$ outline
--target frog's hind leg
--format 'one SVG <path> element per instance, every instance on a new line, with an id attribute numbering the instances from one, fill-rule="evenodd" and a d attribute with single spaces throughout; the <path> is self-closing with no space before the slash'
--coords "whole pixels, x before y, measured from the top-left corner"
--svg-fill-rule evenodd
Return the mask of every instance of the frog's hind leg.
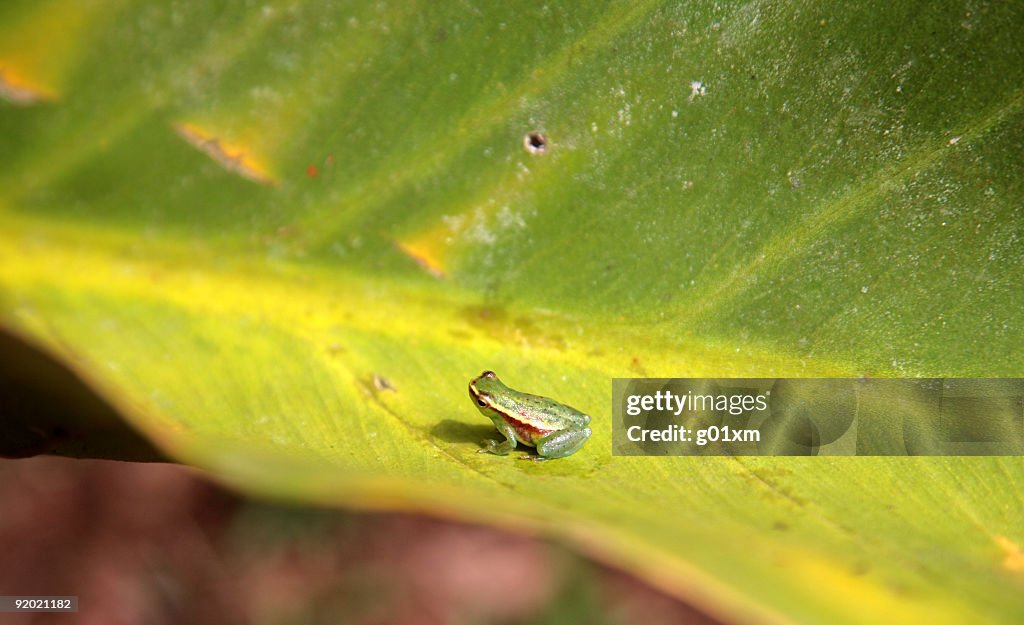
<path id="1" fill-rule="evenodd" d="M 578 451 L 589 438 L 591 434 L 590 428 L 585 427 L 581 429 L 567 430 L 553 432 L 539 439 L 536 446 L 537 452 L 541 458 L 564 458 Z"/>

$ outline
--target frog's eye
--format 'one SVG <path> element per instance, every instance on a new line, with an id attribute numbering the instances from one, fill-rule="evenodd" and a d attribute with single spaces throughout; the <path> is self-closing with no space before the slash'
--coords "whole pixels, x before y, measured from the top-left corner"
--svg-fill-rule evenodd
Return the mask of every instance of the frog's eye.
<path id="1" fill-rule="evenodd" d="M 486 407 L 487 405 L 487 403 L 482 399 L 478 399 L 477 402 L 480 407 Z"/>

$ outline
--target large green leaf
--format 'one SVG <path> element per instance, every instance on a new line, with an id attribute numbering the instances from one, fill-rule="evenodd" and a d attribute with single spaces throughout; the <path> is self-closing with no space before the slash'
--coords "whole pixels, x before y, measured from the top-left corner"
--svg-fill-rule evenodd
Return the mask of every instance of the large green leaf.
<path id="1" fill-rule="evenodd" d="M 1024 462 L 1019 458 L 643 458 L 610 456 L 610 378 L 632 376 L 1024 375 L 1024 191 L 1019 174 L 1024 138 L 1024 7 L 1018 4 L 874 2 L 823 7 L 813 3 L 551 2 L 528 6 L 511 3 L 173 3 L 51 1 L 5 1 L 0 13 L 0 270 L 2 319 L 58 354 L 165 451 L 247 491 L 316 503 L 423 510 L 556 533 L 627 567 L 725 620 L 769 623 L 917 623 L 1018 622 L 1024 612 Z M 466 398 L 466 382 L 486 367 L 517 388 L 559 398 L 595 416 L 593 440 L 572 458 L 540 464 L 475 453 L 492 430 Z M 532 130 L 547 135 L 547 151 L 530 154 L 522 140 Z"/>

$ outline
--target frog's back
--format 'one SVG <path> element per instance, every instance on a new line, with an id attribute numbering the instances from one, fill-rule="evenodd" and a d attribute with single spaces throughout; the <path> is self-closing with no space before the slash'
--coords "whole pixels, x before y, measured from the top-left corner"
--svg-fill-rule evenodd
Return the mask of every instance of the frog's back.
<path id="1" fill-rule="evenodd" d="M 513 418 L 521 420 L 543 430 L 554 430 L 563 428 L 567 422 L 573 425 L 588 425 L 591 420 L 590 416 L 562 403 L 546 397 L 525 393 L 516 392 L 500 397 L 499 402 L 506 413 Z"/>

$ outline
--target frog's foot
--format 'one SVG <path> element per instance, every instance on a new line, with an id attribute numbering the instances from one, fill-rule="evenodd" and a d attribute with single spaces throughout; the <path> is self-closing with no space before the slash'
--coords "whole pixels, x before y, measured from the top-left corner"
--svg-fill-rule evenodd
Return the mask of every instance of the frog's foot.
<path id="1" fill-rule="evenodd" d="M 542 456 L 530 455 L 524 455 L 519 457 L 520 460 L 524 460 L 538 462 L 543 462 L 549 459 Z"/>
<path id="2" fill-rule="evenodd" d="M 508 441 L 501 443 L 492 439 L 483 441 L 484 448 L 477 451 L 477 453 L 488 453 L 503 456 L 508 454 L 512 447 L 508 445 Z"/>

